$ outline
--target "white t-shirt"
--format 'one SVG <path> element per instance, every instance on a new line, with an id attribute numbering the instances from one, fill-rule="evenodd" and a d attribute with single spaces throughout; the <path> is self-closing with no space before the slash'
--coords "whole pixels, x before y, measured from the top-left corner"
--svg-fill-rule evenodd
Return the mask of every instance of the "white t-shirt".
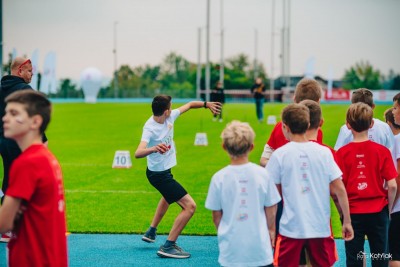
<path id="1" fill-rule="evenodd" d="M 400 134 L 398 134 L 394 136 L 395 140 L 395 149 L 396 161 L 400 159 Z M 400 211 L 400 200 L 398 199 L 395 203 L 392 210 L 392 213 Z M 397 164 L 396 162 L 396 166 L 397 168 Z"/>
<path id="2" fill-rule="evenodd" d="M 302 239 L 305 238 L 322 238 L 331 236 L 330 223 L 330 183 L 336 179 L 341 177 L 342 173 L 340 169 L 335 162 L 332 153 L 329 149 L 314 142 L 309 142 L 301 143 L 292 141 L 278 149 L 274 151 L 266 167 L 268 173 L 276 184 L 280 184 L 282 188 L 283 206 L 283 212 L 280 221 L 279 231 L 281 235 L 292 238 Z"/>
<path id="3" fill-rule="evenodd" d="M 273 261 L 272 250 L 264 207 L 269 207 L 274 205 L 281 200 L 280 196 L 275 185 L 268 175 L 265 169 L 253 163 L 248 163 L 241 165 L 230 165 L 220 170 L 212 177 L 205 205 L 207 209 L 215 211 L 222 211 L 223 213 L 218 229 L 219 257 L 219 263 L 223 266 L 263 266 L 271 264 Z"/>
<path id="4" fill-rule="evenodd" d="M 388 148 L 391 152 L 394 163 L 396 160 L 394 144 L 394 136 L 388 124 L 378 119 L 374 118 L 374 123 L 373 127 L 368 130 L 368 136 L 369 140 L 373 141 L 382 145 Z M 334 147 L 335 151 L 336 151 L 345 145 L 353 141 L 353 136 L 351 132 L 344 124 L 340 129 L 340 131 L 336 143 Z M 397 166 L 397 162 L 395 165 Z"/>
<path id="5" fill-rule="evenodd" d="M 173 138 L 174 134 L 174 121 L 179 117 L 180 113 L 179 109 L 174 109 L 166 120 L 163 124 L 156 122 L 152 116 L 148 119 L 143 128 L 143 131 L 141 141 L 148 142 L 147 147 L 152 147 L 161 143 L 165 144 L 170 148 L 165 154 L 155 153 L 149 154 L 147 157 L 147 161 L 148 169 L 152 171 L 163 171 L 171 168 L 177 164 L 176 157 L 176 150 Z"/>

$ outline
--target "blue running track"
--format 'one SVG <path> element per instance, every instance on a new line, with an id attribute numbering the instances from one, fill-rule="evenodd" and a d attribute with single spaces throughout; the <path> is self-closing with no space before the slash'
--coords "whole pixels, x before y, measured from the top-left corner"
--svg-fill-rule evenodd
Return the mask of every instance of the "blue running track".
<path id="1" fill-rule="evenodd" d="M 68 242 L 69 266 L 74 267 L 105 267 L 116 266 L 120 267 L 137 266 L 150 266 L 154 267 L 159 266 L 167 267 L 190 266 L 198 266 L 202 267 L 211 266 L 218 266 L 218 246 L 216 236 L 180 236 L 177 243 L 185 250 L 191 253 L 192 257 L 188 259 L 173 259 L 159 258 L 156 254 L 159 247 L 165 240 L 167 236 L 157 236 L 157 241 L 153 244 L 146 243 L 141 240 L 141 235 L 115 234 L 72 234 L 68 236 Z M 339 261 L 333 266 L 345 266 L 344 240 L 336 240 L 337 248 L 339 256 Z M 6 243 L 0 243 L 0 266 L 6 266 Z M 366 266 L 371 266 L 369 259 Z M 368 251 L 368 242 L 366 242 L 367 253 Z"/>

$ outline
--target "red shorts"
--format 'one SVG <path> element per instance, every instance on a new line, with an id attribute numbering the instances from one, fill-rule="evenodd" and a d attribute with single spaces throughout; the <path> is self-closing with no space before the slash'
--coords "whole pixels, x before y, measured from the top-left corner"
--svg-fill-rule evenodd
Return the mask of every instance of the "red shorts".
<path id="1" fill-rule="evenodd" d="M 298 266 L 301 252 L 303 246 L 305 246 L 309 256 L 310 261 L 312 266 L 327 267 L 333 266 L 333 265 L 338 259 L 335 242 L 333 237 L 320 238 L 300 239 L 295 239 L 279 235 L 278 234 L 274 255 L 274 266 L 279 266 L 283 267 L 290 266 Z"/>

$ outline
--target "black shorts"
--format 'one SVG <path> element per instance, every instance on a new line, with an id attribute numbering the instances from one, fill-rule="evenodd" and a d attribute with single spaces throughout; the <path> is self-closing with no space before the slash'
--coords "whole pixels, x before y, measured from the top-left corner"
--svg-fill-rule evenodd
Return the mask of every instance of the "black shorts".
<path id="1" fill-rule="evenodd" d="M 170 169 L 163 171 L 158 172 L 152 171 L 147 168 L 146 175 L 151 185 L 157 189 L 162 195 L 169 204 L 171 204 L 179 200 L 187 194 L 187 191 L 174 179 Z"/>
<path id="2" fill-rule="evenodd" d="M 392 256 L 391 260 L 398 261 L 400 261 L 400 212 L 396 212 L 392 214 L 391 215 L 391 219 L 389 229 L 389 253 L 393 255 Z"/>

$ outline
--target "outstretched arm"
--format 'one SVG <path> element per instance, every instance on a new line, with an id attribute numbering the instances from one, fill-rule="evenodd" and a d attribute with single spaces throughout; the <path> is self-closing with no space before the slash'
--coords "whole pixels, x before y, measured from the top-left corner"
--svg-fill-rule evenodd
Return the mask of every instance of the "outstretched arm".
<path id="1" fill-rule="evenodd" d="M 158 153 L 162 154 L 168 151 L 168 146 L 163 143 L 161 143 L 155 146 L 151 147 L 147 147 L 147 145 L 148 143 L 144 141 L 141 141 L 136 151 L 135 152 L 135 158 L 142 158 L 147 156 L 150 154 L 155 153 L 159 152 Z"/>
<path id="2" fill-rule="evenodd" d="M 346 190 L 342 181 L 340 178 L 336 179 L 330 183 L 330 191 L 336 196 L 342 211 L 343 218 L 342 233 L 343 238 L 345 241 L 349 241 L 353 239 L 354 237 L 354 232 L 351 223 L 351 222 L 348 199 L 347 195 Z"/>
<path id="3" fill-rule="evenodd" d="M 214 114 L 219 114 L 221 110 L 222 104 L 218 102 L 214 102 L 192 101 L 178 108 L 181 114 L 191 109 L 195 108 L 195 109 L 204 107 L 210 109 L 210 111 Z"/>

